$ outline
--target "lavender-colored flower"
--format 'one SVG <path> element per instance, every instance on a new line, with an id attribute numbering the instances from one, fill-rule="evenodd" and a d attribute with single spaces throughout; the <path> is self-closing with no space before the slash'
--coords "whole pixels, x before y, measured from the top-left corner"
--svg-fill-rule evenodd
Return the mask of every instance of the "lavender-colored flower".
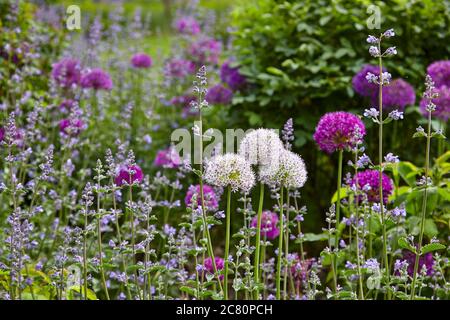
<path id="1" fill-rule="evenodd" d="M 159 150 L 154 161 L 154 165 L 158 167 L 171 168 L 176 168 L 180 166 L 181 164 L 181 160 L 178 153 L 176 152 L 175 148 L 171 147 L 167 148 L 169 149 Z"/>
<path id="2" fill-rule="evenodd" d="M 386 30 L 383 34 L 383 35 L 385 38 L 389 38 L 395 36 L 395 34 L 394 29 L 390 29 Z"/>
<path id="3" fill-rule="evenodd" d="M 152 66 L 152 60 L 150 56 L 144 53 L 137 53 L 132 56 L 131 61 L 132 66 L 136 68 L 148 68 Z"/>
<path id="4" fill-rule="evenodd" d="M 214 64 L 213 65 L 218 63 L 219 56 L 221 52 L 221 43 L 216 40 L 212 38 L 207 37 L 203 37 L 191 44 L 191 45 L 188 49 L 189 56 L 190 55 L 198 65 Z"/>
<path id="5" fill-rule="evenodd" d="M 60 61 L 54 64 L 53 65 L 52 74 L 51 72 L 52 77 L 56 82 L 60 86 L 64 88 L 69 88 L 75 85 L 79 85 L 81 78 L 81 66 L 79 61 L 75 59 L 69 58 L 65 58 Z"/>
<path id="6" fill-rule="evenodd" d="M 280 232 L 278 226 L 277 226 L 279 219 L 277 214 L 273 212 L 267 210 L 262 212 L 261 221 L 261 236 L 262 238 L 266 237 L 267 239 L 272 240 L 279 236 Z M 257 226 L 257 216 L 254 216 L 251 222 L 251 227 L 256 228 Z"/>
<path id="7" fill-rule="evenodd" d="M 378 86 L 374 83 L 369 83 L 366 78 L 368 72 L 376 76 L 379 76 L 379 66 L 366 64 L 362 68 L 353 78 L 352 81 L 353 89 L 360 95 L 366 97 L 372 97 L 374 93 L 378 91 Z"/>
<path id="8" fill-rule="evenodd" d="M 406 106 L 415 104 L 416 97 L 414 89 L 409 83 L 402 79 L 394 79 L 389 85 L 383 86 L 382 90 L 383 96 L 383 110 L 392 111 L 394 108 L 403 111 Z M 374 91 L 372 97 L 372 105 L 378 105 L 378 91 Z"/>
<path id="9" fill-rule="evenodd" d="M 229 89 L 220 84 L 217 84 L 208 90 L 207 95 L 206 93 L 205 100 L 210 104 L 221 104 L 225 105 L 231 103 L 233 96 L 233 92 Z"/>
<path id="10" fill-rule="evenodd" d="M 378 170 L 366 169 L 368 170 L 358 172 L 356 176 L 352 179 L 352 184 L 355 184 L 357 179 L 358 186 L 367 196 L 369 202 L 379 202 L 379 172 Z M 387 204 L 388 197 L 392 194 L 393 188 L 393 183 L 391 179 L 387 175 L 383 173 L 382 175 L 383 197 L 383 202 Z"/>
<path id="11" fill-rule="evenodd" d="M 214 189 L 210 186 L 204 183 L 203 187 L 204 199 L 205 205 L 207 209 L 212 211 L 217 210 L 218 206 L 218 200 Z M 202 204 L 200 192 L 200 185 L 191 185 L 189 188 L 187 193 L 185 197 L 185 203 L 188 208 L 192 205 L 192 199 L 195 194 L 196 200 L 196 205 L 201 206 Z"/>
<path id="12" fill-rule="evenodd" d="M 5 134 L 5 129 L 2 127 L 0 127 L 0 142 L 3 141 Z"/>
<path id="13" fill-rule="evenodd" d="M 214 274 L 214 267 L 212 261 L 213 260 L 209 257 L 204 260 L 204 270 L 211 274 Z M 216 268 L 218 272 L 222 270 L 223 270 L 224 266 L 224 259 L 223 259 L 219 257 L 215 257 L 215 262 Z M 224 276 L 220 274 L 219 279 L 221 279 L 222 280 Z"/>
<path id="14" fill-rule="evenodd" d="M 72 109 L 78 102 L 74 100 L 70 99 L 64 99 L 59 106 L 60 111 L 65 112 L 70 112 Z"/>
<path id="15" fill-rule="evenodd" d="M 126 183 L 127 184 L 139 183 L 142 182 L 143 178 L 143 173 L 141 168 L 137 165 L 127 165 L 119 168 L 116 175 L 115 180 L 114 180 L 116 185 L 121 186 Z"/>
<path id="16" fill-rule="evenodd" d="M 426 267 L 427 273 L 425 273 L 429 276 L 433 275 L 434 269 L 433 270 L 434 263 L 433 254 L 430 252 L 424 255 L 420 256 L 419 261 L 419 269 L 418 267 L 419 272 L 421 271 L 423 267 Z M 416 254 L 413 253 L 407 250 L 403 250 L 403 258 L 407 263 L 408 261 L 408 266 L 407 271 L 410 276 L 413 276 L 414 271 L 414 267 L 416 258 Z"/>
<path id="17" fill-rule="evenodd" d="M 63 119 L 59 122 L 59 126 L 60 132 L 61 132 L 67 135 L 74 136 L 75 136 L 81 133 L 85 126 L 83 121 L 80 119 Z"/>
<path id="18" fill-rule="evenodd" d="M 185 94 L 187 95 L 176 96 L 171 99 L 170 102 L 173 105 L 185 108 L 186 107 L 190 107 L 192 102 L 197 100 L 197 98 L 195 95 Z"/>
<path id="19" fill-rule="evenodd" d="M 444 86 L 450 87 L 450 60 L 442 60 L 440 61 L 436 61 L 429 65 L 427 69 L 427 74 L 430 75 L 434 82 L 436 87 L 440 87 L 446 85 Z"/>
<path id="20" fill-rule="evenodd" d="M 171 77 L 180 78 L 184 78 L 191 75 L 195 73 L 195 63 L 189 60 L 175 58 L 170 60 L 165 64 L 164 72 L 166 76 Z"/>
<path id="21" fill-rule="evenodd" d="M 180 33 L 185 34 L 195 35 L 201 32 L 200 26 L 198 22 L 193 17 L 189 16 L 185 16 L 180 18 L 175 21 L 175 27 Z"/>
<path id="22" fill-rule="evenodd" d="M 245 86 L 246 82 L 246 78 L 242 75 L 239 73 L 239 69 L 236 67 L 231 67 L 231 61 L 227 61 L 222 64 L 220 71 L 220 75 L 221 81 L 225 83 L 234 91 L 241 89 Z"/>
<path id="23" fill-rule="evenodd" d="M 438 88 L 433 88 L 433 93 L 438 95 L 437 97 L 432 99 L 431 102 L 435 105 L 435 109 L 432 114 L 432 116 L 441 120 L 446 123 L 450 117 L 450 86 L 443 85 Z M 426 117 L 428 117 L 428 112 L 427 107 L 429 103 L 429 99 L 424 97 L 420 102 L 420 109 L 422 114 Z"/>
<path id="24" fill-rule="evenodd" d="M 320 120 L 313 137 L 317 144 L 319 145 L 320 149 L 328 153 L 332 153 L 337 150 L 342 150 L 353 147 L 362 141 L 355 141 L 356 132 L 362 138 L 366 133 L 364 124 L 359 117 L 351 113 L 345 112 L 333 112 L 325 114 Z"/>
<path id="25" fill-rule="evenodd" d="M 84 88 L 91 88 L 97 90 L 111 90 L 113 85 L 112 81 L 109 75 L 101 69 L 99 68 L 95 68 L 83 75 L 81 79 L 81 86 Z"/>

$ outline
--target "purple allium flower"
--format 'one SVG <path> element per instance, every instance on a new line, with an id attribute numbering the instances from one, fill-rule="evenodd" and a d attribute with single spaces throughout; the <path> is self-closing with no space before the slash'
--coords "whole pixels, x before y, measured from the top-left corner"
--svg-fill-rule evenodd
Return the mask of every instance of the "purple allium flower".
<path id="1" fill-rule="evenodd" d="M 184 34 L 188 34 L 195 35 L 201 32 L 200 27 L 200 26 L 198 22 L 193 17 L 189 16 L 185 16 L 180 18 L 175 21 L 175 27 L 180 33 Z"/>
<path id="2" fill-rule="evenodd" d="M 166 76 L 178 78 L 184 78 L 187 76 L 194 74 L 195 70 L 195 66 L 194 62 L 188 60 L 175 58 L 170 60 L 165 64 L 165 66 L 164 71 Z"/>
<path id="3" fill-rule="evenodd" d="M 233 93 L 233 92 L 229 89 L 220 84 L 218 84 L 209 89 L 205 97 L 206 101 L 211 104 L 224 104 L 224 105 L 228 104 L 232 101 Z"/>
<path id="4" fill-rule="evenodd" d="M 212 211 L 217 210 L 218 206 L 218 200 L 214 190 L 210 185 L 204 184 L 203 189 L 205 205 L 207 209 Z M 202 204 L 200 192 L 200 185 L 191 185 L 189 188 L 187 193 L 185 197 L 185 202 L 186 206 L 190 207 L 191 206 L 192 198 L 195 194 L 196 198 L 197 206 L 201 206 Z"/>
<path id="5" fill-rule="evenodd" d="M 168 149 L 158 151 L 158 152 L 154 161 L 154 165 L 158 167 L 171 168 L 176 168 L 181 165 L 181 160 L 178 153 L 176 151 L 173 147 L 169 147 Z"/>
<path id="6" fill-rule="evenodd" d="M 74 100 L 70 99 L 65 99 L 67 100 L 63 100 L 59 106 L 60 111 L 64 112 L 68 112 L 78 103 Z"/>
<path id="7" fill-rule="evenodd" d="M 412 105 L 415 103 L 416 97 L 414 89 L 409 83 L 402 79 L 394 79 L 389 85 L 383 86 L 382 90 L 383 96 L 383 110 L 392 111 L 394 108 L 403 111 L 407 105 Z M 378 105 L 378 91 L 375 91 L 372 96 L 372 105 Z"/>
<path id="8" fill-rule="evenodd" d="M 221 52 L 221 43 L 216 40 L 212 38 L 207 37 L 203 37 L 196 41 L 197 42 L 192 43 L 188 50 L 188 52 L 192 57 L 198 65 L 214 64 L 214 65 L 218 63 L 219 56 Z"/>
<path id="9" fill-rule="evenodd" d="M 245 86 L 246 82 L 246 78 L 242 75 L 239 73 L 239 69 L 236 67 L 232 67 L 230 66 L 231 62 L 227 61 L 222 64 L 220 71 L 220 75 L 221 81 L 225 83 L 234 91 L 236 91 L 240 89 Z"/>
<path id="10" fill-rule="evenodd" d="M 450 117 L 450 86 L 443 85 L 438 88 L 436 88 L 432 91 L 438 94 L 438 97 L 431 100 L 436 107 L 431 116 L 441 120 L 447 122 Z M 429 100 L 424 97 L 420 102 L 420 108 L 421 112 L 424 116 L 428 117 L 427 107 Z"/>
<path id="11" fill-rule="evenodd" d="M 418 271 L 420 272 L 424 266 L 426 267 L 428 276 L 432 275 L 434 271 L 433 268 L 434 264 L 433 253 L 429 252 L 419 258 L 419 266 Z M 416 258 L 416 254 L 406 250 L 404 250 L 403 253 L 403 259 L 408 262 L 408 266 L 407 271 L 410 276 L 413 276 L 414 271 L 414 267 Z"/>
<path id="12" fill-rule="evenodd" d="M 341 150 L 354 147 L 357 143 L 361 142 L 355 140 L 356 132 L 362 138 L 366 133 L 364 124 L 359 117 L 351 113 L 345 112 L 330 112 L 321 117 L 313 137 L 317 144 L 319 145 L 320 149 L 328 153 L 332 153 L 337 150 Z"/>
<path id="13" fill-rule="evenodd" d="M 117 174 L 115 178 L 115 183 L 117 186 L 121 186 L 125 183 L 129 184 L 136 183 L 140 183 L 143 179 L 143 173 L 141 168 L 137 165 L 126 165 L 128 166 L 123 166 L 119 168 Z"/>
<path id="14" fill-rule="evenodd" d="M 71 85 L 76 85 L 80 84 L 81 76 L 81 66 L 79 61 L 75 59 L 69 58 L 65 58 L 60 61 L 54 64 L 51 75 L 58 85 L 64 88 L 69 88 L 73 86 Z"/>
<path id="15" fill-rule="evenodd" d="M 364 191 L 368 198 L 368 202 L 379 202 L 379 170 L 366 169 L 368 170 L 358 172 L 355 179 L 355 176 L 352 181 L 352 184 L 356 183 L 356 177 L 358 184 L 359 188 Z M 383 202 L 386 203 L 393 190 L 393 183 L 391 179 L 387 175 L 383 173 L 382 175 L 383 197 Z"/>
<path id="16" fill-rule="evenodd" d="M 67 135 L 75 136 L 81 133 L 81 132 L 84 128 L 84 122 L 80 119 L 62 119 L 59 123 L 60 132 L 61 132 Z"/>
<path id="17" fill-rule="evenodd" d="M 150 56 L 144 53 L 137 53 L 132 56 L 131 61 L 132 66 L 136 68 L 148 68 L 152 66 L 152 60 Z"/>
<path id="18" fill-rule="evenodd" d="M 81 79 L 81 86 L 84 88 L 92 88 L 96 90 L 111 90 L 113 85 L 112 81 L 109 75 L 101 69 L 99 68 L 95 68 L 83 75 Z"/>
<path id="19" fill-rule="evenodd" d="M 214 267 L 212 261 L 213 260 L 209 257 L 204 260 L 204 268 L 208 273 L 213 274 L 214 274 Z M 224 268 L 224 261 L 223 259 L 219 257 L 215 257 L 215 261 L 216 267 L 218 272 Z M 221 275 L 218 277 L 222 280 L 224 277 L 225 276 Z"/>
<path id="20" fill-rule="evenodd" d="M 280 232 L 279 233 L 279 229 L 277 226 L 279 220 L 277 214 L 273 212 L 267 210 L 262 212 L 261 221 L 261 236 L 263 237 L 267 237 L 267 239 L 272 240 L 279 236 Z M 257 226 L 257 216 L 254 216 L 251 222 L 251 227 L 256 228 Z"/>
<path id="21" fill-rule="evenodd" d="M 448 87 L 450 87 L 450 60 L 444 60 L 440 61 L 436 61 L 428 66 L 427 70 L 427 74 L 430 75 L 435 84 L 435 86 L 439 88 L 440 87 L 444 85 Z"/>
<path id="22" fill-rule="evenodd" d="M 362 68 L 353 78 L 352 81 L 353 89 L 360 95 L 366 97 L 372 97 L 374 93 L 378 91 L 378 85 L 374 83 L 369 83 L 366 78 L 368 71 L 376 76 L 379 76 L 379 66 L 366 64 Z"/>

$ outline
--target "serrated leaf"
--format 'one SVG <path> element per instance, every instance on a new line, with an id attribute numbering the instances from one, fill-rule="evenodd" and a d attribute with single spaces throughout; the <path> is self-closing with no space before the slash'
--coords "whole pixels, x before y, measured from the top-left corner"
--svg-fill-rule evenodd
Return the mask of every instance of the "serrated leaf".
<path id="1" fill-rule="evenodd" d="M 398 244 L 400 248 L 409 250 L 410 251 L 414 253 L 416 253 L 416 251 L 414 247 L 409 243 L 405 237 L 402 237 L 398 239 Z"/>
<path id="2" fill-rule="evenodd" d="M 446 247 L 445 245 L 438 243 L 431 243 L 422 247 L 421 251 L 421 255 L 423 255 L 427 253 L 439 250 L 445 249 Z"/>

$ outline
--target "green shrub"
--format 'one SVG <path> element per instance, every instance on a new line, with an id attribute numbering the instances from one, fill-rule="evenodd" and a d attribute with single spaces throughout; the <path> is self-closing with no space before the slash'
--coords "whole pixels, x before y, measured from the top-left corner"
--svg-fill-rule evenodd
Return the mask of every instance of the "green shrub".
<path id="1" fill-rule="evenodd" d="M 363 64 L 373 62 L 367 51 L 368 45 L 363 45 L 368 34 L 378 34 L 384 29 L 393 28 L 398 36 L 392 45 L 396 45 L 399 53 L 397 57 L 388 62 L 387 67 L 394 77 L 403 77 L 417 88 L 421 89 L 427 66 L 431 61 L 449 58 L 450 46 L 450 28 L 450 2 L 429 0 L 419 1 L 396 0 L 392 1 L 340 0 L 296 0 L 292 1 L 260 0 L 241 4 L 235 9 L 232 22 L 235 29 L 234 53 L 242 67 L 242 72 L 247 76 L 254 87 L 234 100 L 243 109 L 251 125 L 262 125 L 262 119 L 272 119 L 272 125 L 279 127 L 287 117 L 294 117 L 294 122 L 302 127 L 304 134 L 297 137 L 296 146 L 302 145 L 310 139 L 317 119 L 320 115 L 329 110 L 357 108 L 362 111 L 363 100 L 354 96 L 350 80 Z M 379 6 L 381 13 L 381 30 L 369 30 L 366 23 L 371 14 L 366 11 L 371 4 Z"/>

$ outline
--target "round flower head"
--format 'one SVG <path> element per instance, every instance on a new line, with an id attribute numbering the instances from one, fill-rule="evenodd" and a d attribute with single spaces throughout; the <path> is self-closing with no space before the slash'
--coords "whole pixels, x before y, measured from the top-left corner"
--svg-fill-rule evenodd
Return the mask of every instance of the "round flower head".
<path id="1" fill-rule="evenodd" d="M 220 71 L 220 75 L 221 81 L 225 83 L 234 91 L 238 90 L 245 86 L 246 82 L 246 80 L 244 76 L 239 73 L 239 69 L 231 67 L 229 61 L 226 61 L 221 67 Z"/>
<path id="2" fill-rule="evenodd" d="M 195 65 L 192 61 L 181 59 L 174 58 L 174 59 L 169 60 L 165 65 L 164 72 L 166 76 L 171 77 L 180 78 L 184 78 L 187 76 L 192 75 L 195 71 Z"/>
<path id="3" fill-rule="evenodd" d="M 239 147 L 239 154 L 245 158 L 250 164 L 255 165 L 264 166 L 273 165 L 277 167 L 280 153 L 283 149 L 283 144 L 278 135 L 274 130 L 260 128 L 247 133 L 241 141 Z"/>
<path id="4" fill-rule="evenodd" d="M 152 66 L 152 60 L 150 56 L 144 53 L 138 53 L 134 55 L 133 55 L 131 59 L 131 63 L 133 67 L 138 68 L 148 68 Z"/>
<path id="5" fill-rule="evenodd" d="M 424 255 L 420 256 L 419 260 L 419 264 L 418 271 L 420 273 L 423 267 L 426 267 L 428 277 L 429 276 L 431 276 L 434 272 L 434 268 L 433 270 L 434 262 L 433 255 L 430 251 Z M 408 263 L 407 271 L 410 276 L 413 276 L 414 271 L 414 267 L 416 258 L 416 254 L 413 253 L 409 251 L 404 250 L 403 252 L 403 256 L 404 260 Z"/>
<path id="6" fill-rule="evenodd" d="M 319 145 L 320 149 L 328 153 L 332 153 L 337 150 L 342 150 L 353 147 L 358 142 L 359 142 L 366 133 L 364 124 L 359 117 L 351 113 L 345 112 L 330 112 L 332 113 L 327 113 L 320 119 L 313 137 L 317 144 Z"/>
<path id="7" fill-rule="evenodd" d="M 279 156 L 278 163 L 271 164 L 267 166 L 260 167 L 259 176 L 261 181 L 269 185 L 282 185 L 287 188 L 296 189 L 303 187 L 307 179 L 307 171 L 303 159 L 298 155 L 290 151 L 284 149 L 280 151 Z"/>
<path id="8" fill-rule="evenodd" d="M 129 184 L 138 183 L 142 182 L 143 178 L 143 173 L 141 169 L 138 165 L 127 165 L 119 168 L 114 181 L 117 186 L 121 186 L 124 184 Z"/>
<path id="9" fill-rule="evenodd" d="M 188 16 L 184 17 L 181 17 L 175 21 L 175 26 L 178 31 L 183 34 L 188 34 L 195 35 L 201 32 L 200 27 L 200 26 L 196 20 L 192 17 Z"/>
<path id="10" fill-rule="evenodd" d="M 352 81 L 353 89 L 360 95 L 365 97 L 369 97 L 373 96 L 374 92 L 378 92 L 378 85 L 374 83 L 369 83 L 366 78 L 367 73 L 369 72 L 377 76 L 379 75 L 379 67 L 375 65 L 370 65 L 368 64 L 363 66 L 361 70 L 353 77 Z M 385 71 L 387 70 L 382 70 Z"/>
<path id="11" fill-rule="evenodd" d="M 221 52 L 221 43 L 212 38 L 207 37 L 203 37 L 195 42 L 189 47 L 188 52 L 192 57 L 198 65 L 214 64 L 218 63 L 219 56 Z"/>
<path id="12" fill-rule="evenodd" d="M 59 122 L 59 126 L 60 132 L 66 134 L 66 135 L 75 136 L 81 133 L 81 132 L 84 128 L 84 122 L 80 119 L 63 119 Z"/>
<path id="13" fill-rule="evenodd" d="M 204 260 L 204 268 L 208 273 L 213 274 L 214 274 L 214 268 L 211 257 L 209 257 Z M 224 266 L 224 261 L 223 259 L 219 257 L 215 257 L 215 263 L 217 270 L 218 271 L 223 270 Z M 222 280 L 225 277 L 222 275 L 221 274 L 218 278 Z"/>
<path id="14" fill-rule="evenodd" d="M 69 88 L 75 85 L 80 84 L 81 74 L 81 66 L 79 60 L 68 58 L 66 58 L 53 65 L 52 74 L 51 72 L 52 77 L 56 82 L 60 86 L 64 88 Z"/>
<path id="15" fill-rule="evenodd" d="M 357 179 L 358 186 L 367 196 L 369 202 L 380 203 L 379 190 L 379 170 L 366 169 L 368 170 L 358 172 L 351 182 L 353 184 L 355 184 Z M 387 204 L 388 198 L 392 193 L 393 191 L 393 183 L 391 179 L 387 175 L 383 173 L 382 175 L 383 197 L 383 202 Z"/>
<path id="16" fill-rule="evenodd" d="M 270 240 L 272 240 L 279 236 L 279 229 L 277 226 L 279 220 L 277 214 L 273 212 L 267 210 L 262 212 L 261 221 L 261 237 L 265 237 Z M 257 216 L 254 216 L 251 222 L 251 227 L 256 228 L 257 226 Z"/>
<path id="17" fill-rule="evenodd" d="M 432 102 L 435 104 L 436 108 L 432 113 L 432 117 L 439 119 L 445 122 L 447 122 L 450 117 L 450 87 L 446 86 L 447 85 L 443 85 L 438 88 L 435 88 L 434 91 L 438 94 L 437 98 L 432 99 Z M 426 117 L 428 117 L 428 112 L 426 108 L 429 102 L 428 99 L 423 98 L 420 102 L 420 109 L 422 114 Z"/>
<path id="18" fill-rule="evenodd" d="M 81 86 L 84 88 L 92 88 L 96 90 L 111 90 L 113 84 L 111 79 L 109 75 L 101 69 L 99 68 L 95 68 L 90 71 L 81 77 Z"/>
<path id="19" fill-rule="evenodd" d="M 213 185 L 221 187 L 226 187 L 230 186 L 233 192 L 240 190 L 245 193 L 249 192 L 254 185 L 255 181 L 255 177 L 249 162 L 246 161 L 244 157 L 235 154 L 228 153 L 223 155 L 218 155 L 210 159 L 206 165 L 205 170 L 204 177 L 207 182 Z"/>
<path id="20" fill-rule="evenodd" d="M 158 167 L 169 168 L 176 168 L 181 165 L 181 160 L 178 153 L 176 152 L 175 148 L 171 147 L 167 149 L 158 151 L 158 152 L 154 161 L 154 165 Z"/>
<path id="21" fill-rule="evenodd" d="M 217 210 L 218 206 L 218 200 L 214 190 L 210 185 L 203 185 L 203 189 L 205 205 L 207 209 L 212 211 Z M 195 206 L 201 206 L 202 202 L 200 192 L 200 185 L 191 185 L 189 188 L 187 193 L 185 197 L 185 203 L 187 207 L 192 207 L 192 199 L 195 194 L 196 200 Z"/>
<path id="22" fill-rule="evenodd" d="M 427 74 L 430 75 L 435 84 L 436 88 L 444 85 L 448 87 L 450 87 L 450 60 L 443 60 L 441 61 L 437 61 L 429 65 L 427 69 Z"/>
<path id="23" fill-rule="evenodd" d="M 382 99 L 383 103 L 383 110 L 391 111 L 397 108 L 399 111 L 403 111 L 407 105 L 412 105 L 415 103 L 416 97 L 414 89 L 410 84 L 402 79 L 396 79 L 391 81 L 389 85 L 383 86 L 382 91 L 383 95 Z M 377 92 L 372 95 L 372 105 L 378 105 L 378 94 Z"/>
<path id="24" fill-rule="evenodd" d="M 225 105 L 231 103 L 233 95 L 233 92 L 229 89 L 220 84 L 217 84 L 208 90 L 207 95 L 206 93 L 205 100 L 209 102 L 207 103 L 214 104 L 223 104 Z"/>

